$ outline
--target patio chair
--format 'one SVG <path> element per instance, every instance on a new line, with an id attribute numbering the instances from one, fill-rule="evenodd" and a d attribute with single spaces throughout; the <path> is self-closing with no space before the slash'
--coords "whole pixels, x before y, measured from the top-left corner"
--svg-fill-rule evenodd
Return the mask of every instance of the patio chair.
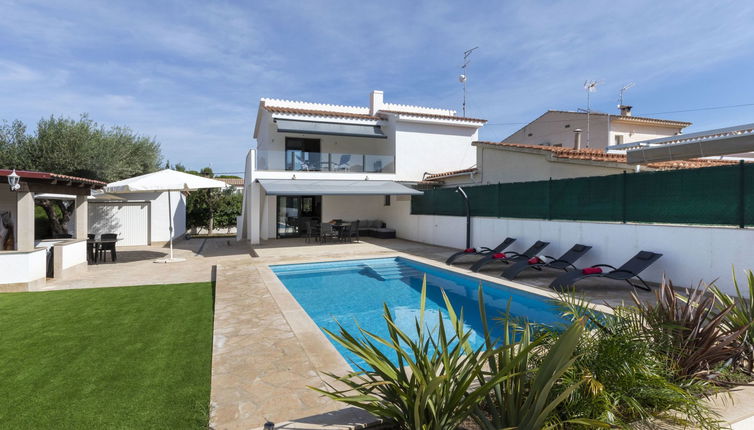
<path id="1" fill-rule="evenodd" d="M 589 251 L 593 247 L 579 244 L 578 243 L 557 259 L 550 256 L 544 256 L 545 260 L 536 256 L 524 261 L 518 261 L 505 270 L 502 274 L 503 277 L 512 280 L 516 278 L 521 272 L 529 268 L 540 271 L 544 268 L 550 268 L 568 271 L 571 269 L 578 270 L 573 264 Z"/>
<path id="2" fill-rule="evenodd" d="M 319 222 L 308 221 L 303 224 L 303 232 L 305 239 L 305 243 L 309 243 L 313 240 L 318 241 L 320 237 L 320 231 Z"/>
<path id="3" fill-rule="evenodd" d="M 336 170 L 350 171 L 350 166 L 351 154 L 342 154 L 339 161 L 336 166 Z"/>
<path id="4" fill-rule="evenodd" d="M 99 243 L 96 250 L 97 254 L 97 259 L 101 258 L 103 262 L 106 260 L 107 251 L 110 251 L 111 262 L 117 262 L 116 245 L 117 234 L 107 233 L 102 233 L 101 236 L 101 241 L 112 240 L 112 242 L 103 243 Z"/>
<path id="5" fill-rule="evenodd" d="M 625 281 L 633 287 L 642 289 L 648 291 L 652 291 L 646 283 L 639 275 L 639 274 L 660 258 L 662 254 L 646 251 L 641 251 L 623 265 L 618 268 L 605 264 L 600 264 L 579 270 L 570 271 L 556 278 L 549 286 L 555 290 L 569 287 L 575 284 L 579 280 L 590 277 L 602 277 L 610 279 Z M 641 283 L 641 285 L 630 282 L 631 278 L 637 278 Z M 603 272 L 602 267 L 606 267 L 612 269 L 611 271 Z"/>
<path id="6" fill-rule="evenodd" d="M 507 238 L 494 248 L 492 249 L 486 247 L 482 247 L 478 250 L 475 248 L 470 248 L 457 252 L 453 254 L 447 259 L 445 263 L 449 265 L 453 264 L 456 259 L 463 256 L 484 256 L 493 253 L 500 253 L 514 242 L 517 240 L 514 238 L 507 237 Z"/>
<path id="7" fill-rule="evenodd" d="M 328 223 L 321 223 L 320 234 L 319 239 L 321 244 L 325 243 L 328 238 L 333 239 L 338 239 L 338 232 L 334 229 L 332 224 Z"/>
<path id="8" fill-rule="evenodd" d="M 475 272 L 480 271 L 482 267 L 491 262 L 501 262 L 507 264 L 520 261 L 526 261 L 540 254 L 544 248 L 548 246 L 550 242 L 537 241 L 527 250 L 521 253 L 510 251 L 506 253 L 495 253 L 486 255 L 472 266 L 470 269 Z"/>
<path id="9" fill-rule="evenodd" d="M 345 242 L 351 242 L 353 237 L 356 237 L 356 240 L 359 241 L 359 234 L 358 230 L 359 226 L 359 221 L 357 220 L 350 223 L 347 227 L 341 230 L 341 240 Z"/>

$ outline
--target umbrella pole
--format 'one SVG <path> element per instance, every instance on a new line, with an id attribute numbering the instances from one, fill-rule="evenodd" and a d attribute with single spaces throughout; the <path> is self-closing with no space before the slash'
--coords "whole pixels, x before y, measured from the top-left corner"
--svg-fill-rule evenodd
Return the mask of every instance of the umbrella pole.
<path id="1" fill-rule="evenodd" d="M 173 260 L 174 257 L 173 252 L 173 227 L 172 210 L 172 206 L 171 197 L 172 191 L 168 191 L 168 201 L 169 223 L 169 229 L 170 237 L 169 235 L 170 256 L 170 260 Z"/>

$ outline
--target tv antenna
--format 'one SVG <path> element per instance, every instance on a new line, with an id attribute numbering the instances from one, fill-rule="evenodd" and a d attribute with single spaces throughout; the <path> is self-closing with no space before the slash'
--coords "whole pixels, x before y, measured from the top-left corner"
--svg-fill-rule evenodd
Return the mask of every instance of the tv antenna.
<path id="1" fill-rule="evenodd" d="M 635 82 L 629 82 L 629 83 L 625 85 L 620 89 L 619 96 L 619 104 L 618 106 L 619 108 L 623 106 L 624 94 L 627 90 L 635 86 Z"/>
<path id="2" fill-rule="evenodd" d="M 587 117 L 587 135 L 586 148 L 590 148 L 590 112 L 591 114 L 590 97 L 592 92 L 596 92 L 597 86 L 603 83 L 603 81 L 592 81 L 588 80 L 584 82 L 584 88 L 587 93 L 587 111 L 586 109 Z"/>
<path id="3" fill-rule="evenodd" d="M 466 69 L 470 62 L 470 56 L 472 52 L 478 48 L 478 46 L 467 50 L 464 53 L 464 62 L 462 66 L 462 74 L 458 76 L 459 82 L 463 84 L 463 102 L 462 109 L 464 118 L 466 115 L 466 110 L 467 88 L 467 73 Z"/>

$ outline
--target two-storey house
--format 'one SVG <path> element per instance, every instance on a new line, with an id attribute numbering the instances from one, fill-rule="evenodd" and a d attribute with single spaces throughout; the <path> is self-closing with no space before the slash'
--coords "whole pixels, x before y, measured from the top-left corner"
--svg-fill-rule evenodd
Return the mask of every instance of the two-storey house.
<path id="1" fill-rule="evenodd" d="M 257 146 L 248 153 L 245 172 L 243 214 L 239 224 L 239 237 L 257 243 L 262 240 L 301 235 L 301 223 L 335 220 L 378 219 L 392 198 L 406 199 L 409 195 L 422 193 L 411 186 L 421 181 L 426 172 L 460 169 L 474 163 L 477 155 L 470 143 L 478 139 L 478 130 L 487 121 L 480 119 L 460 117 L 452 110 L 385 103 L 382 91 L 372 91 L 369 106 L 360 107 L 270 99 L 260 99 L 254 134 Z"/>

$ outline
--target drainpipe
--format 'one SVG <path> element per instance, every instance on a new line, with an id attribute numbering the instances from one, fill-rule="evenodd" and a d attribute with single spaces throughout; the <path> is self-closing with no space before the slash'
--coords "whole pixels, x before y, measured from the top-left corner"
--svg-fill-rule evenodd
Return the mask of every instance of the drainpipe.
<path id="1" fill-rule="evenodd" d="M 455 191 L 461 194 L 465 201 L 466 215 L 466 249 L 470 248 L 470 232 L 471 228 L 470 211 L 470 205 L 468 197 L 462 187 L 457 186 Z"/>

